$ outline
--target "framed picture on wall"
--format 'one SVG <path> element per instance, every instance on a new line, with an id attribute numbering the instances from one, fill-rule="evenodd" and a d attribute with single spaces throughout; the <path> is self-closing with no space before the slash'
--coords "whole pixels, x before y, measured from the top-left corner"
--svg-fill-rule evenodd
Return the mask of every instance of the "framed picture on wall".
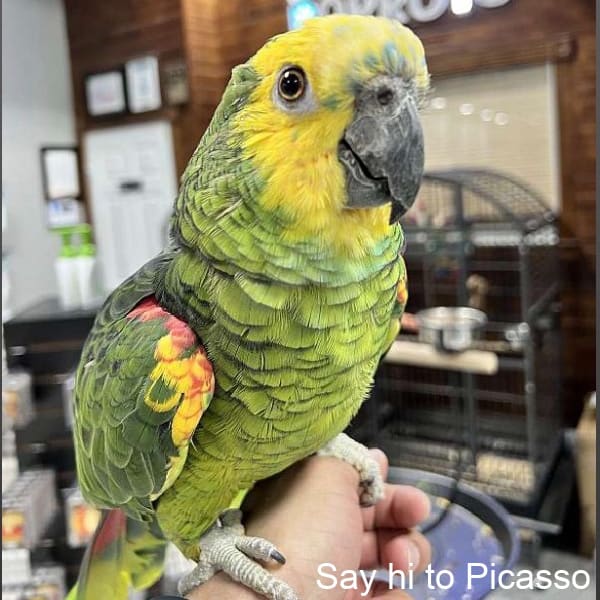
<path id="1" fill-rule="evenodd" d="M 138 113 L 156 110 L 160 108 L 162 104 L 161 95 L 159 69 L 159 65 L 157 57 L 153 56 L 148 56 L 128 61 L 125 65 L 126 87 L 129 112 Z"/>
<path id="2" fill-rule="evenodd" d="M 83 222 L 85 214 L 81 200 L 81 190 L 79 174 L 79 158 L 77 146 L 45 146 L 40 149 L 43 187 L 46 204 L 47 225 L 51 228 L 77 224 Z"/>
<path id="3" fill-rule="evenodd" d="M 127 102 L 123 68 L 116 68 L 111 70 L 97 73 L 90 74 L 85 77 L 85 85 L 86 105 L 87 111 L 90 116 L 103 116 L 121 114 L 126 112 L 127 108 Z"/>
<path id="4" fill-rule="evenodd" d="M 64 198 L 78 198 L 80 195 L 79 164 L 78 149 L 74 146 L 45 146 L 40 149 L 42 168 L 42 175 L 44 190 L 44 195 L 47 200 L 54 200 Z"/>

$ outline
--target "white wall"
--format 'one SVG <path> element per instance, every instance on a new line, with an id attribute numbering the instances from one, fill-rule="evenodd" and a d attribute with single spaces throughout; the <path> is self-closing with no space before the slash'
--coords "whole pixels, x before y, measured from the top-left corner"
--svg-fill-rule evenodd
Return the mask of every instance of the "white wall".
<path id="1" fill-rule="evenodd" d="M 43 297 L 57 295 L 53 263 L 59 248 L 57 236 L 49 232 L 46 226 L 39 151 L 41 146 L 47 145 L 76 143 L 66 26 L 62 0 L 2 0 L 2 186 L 7 209 L 7 227 L 2 246 L 10 252 L 8 262 L 11 286 L 9 303 L 13 311 L 18 311 Z"/>

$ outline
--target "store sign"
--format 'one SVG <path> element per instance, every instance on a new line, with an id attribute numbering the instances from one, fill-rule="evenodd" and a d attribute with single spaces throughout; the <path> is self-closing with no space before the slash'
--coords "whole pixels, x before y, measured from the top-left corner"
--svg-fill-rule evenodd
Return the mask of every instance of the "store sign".
<path id="1" fill-rule="evenodd" d="M 439 18 L 451 8 L 453 0 L 317 0 L 322 15 L 338 13 L 382 16 L 398 20 L 403 23 L 416 22 L 431 22 Z M 495 8 L 508 4 L 511 0 L 473 0 L 472 4 L 484 8 Z"/>

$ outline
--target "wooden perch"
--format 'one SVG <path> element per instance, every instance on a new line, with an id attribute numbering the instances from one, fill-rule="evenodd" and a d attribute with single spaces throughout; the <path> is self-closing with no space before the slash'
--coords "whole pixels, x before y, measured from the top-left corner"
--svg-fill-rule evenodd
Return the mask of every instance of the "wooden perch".
<path id="1" fill-rule="evenodd" d="M 468 350 L 458 353 L 443 353 L 436 350 L 432 345 L 423 343 L 401 340 L 396 340 L 384 360 L 389 363 L 402 364 L 433 368 L 453 370 L 478 374 L 492 375 L 498 372 L 498 356 L 492 352 L 477 350 Z"/>

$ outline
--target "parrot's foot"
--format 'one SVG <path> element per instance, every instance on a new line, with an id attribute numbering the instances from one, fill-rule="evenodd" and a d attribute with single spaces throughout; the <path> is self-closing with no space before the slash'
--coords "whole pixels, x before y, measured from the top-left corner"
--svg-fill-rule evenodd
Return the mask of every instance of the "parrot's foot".
<path id="1" fill-rule="evenodd" d="M 242 512 L 238 510 L 226 510 L 220 518 L 200 539 L 200 559 L 196 567 L 188 574 L 180 580 L 178 587 L 180 595 L 185 596 L 193 589 L 209 580 L 217 571 L 223 571 L 233 579 L 271 600 L 299 600 L 293 589 L 273 575 L 256 561 L 285 563 L 285 558 L 272 543 L 262 538 L 246 536 L 241 521 Z"/>
<path id="2" fill-rule="evenodd" d="M 384 493 L 384 482 L 377 462 L 369 453 L 367 448 L 354 440 L 347 435 L 343 433 L 337 436 L 322 448 L 317 454 L 321 456 L 334 456 L 352 465 L 358 472 L 360 479 L 360 502 L 362 506 L 371 506 L 382 500 Z"/>

